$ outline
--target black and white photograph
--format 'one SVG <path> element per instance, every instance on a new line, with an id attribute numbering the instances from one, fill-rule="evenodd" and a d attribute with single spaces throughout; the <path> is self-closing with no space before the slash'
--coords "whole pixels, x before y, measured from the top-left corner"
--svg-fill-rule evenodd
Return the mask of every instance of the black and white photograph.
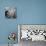
<path id="1" fill-rule="evenodd" d="M 5 7 L 5 17 L 8 18 L 16 18 L 16 8 L 9 7 Z"/>

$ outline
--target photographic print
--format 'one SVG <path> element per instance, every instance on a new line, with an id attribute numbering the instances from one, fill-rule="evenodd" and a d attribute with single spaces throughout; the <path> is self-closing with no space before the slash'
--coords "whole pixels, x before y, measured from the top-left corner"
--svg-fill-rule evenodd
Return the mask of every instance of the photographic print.
<path id="1" fill-rule="evenodd" d="M 16 8 L 9 7 L 5 7 L 5 17 L 8 18 L 16 18 Z"/>

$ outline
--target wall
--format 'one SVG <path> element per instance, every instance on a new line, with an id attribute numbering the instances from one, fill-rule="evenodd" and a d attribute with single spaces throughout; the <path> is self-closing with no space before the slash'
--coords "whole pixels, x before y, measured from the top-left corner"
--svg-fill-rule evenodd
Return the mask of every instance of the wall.
<path id="1" fill-rule="evenodd" d="M 3 44 L 1 43 L 5 44 L 6 43 L 7 45 L 8 41 L 7 37 L 9 33 L 10 32 L 16 32 L 17 33 L 18 32 L 17 27 L 18 24 L 46 24 L 46 0 L 0 0 L 0 44 Z M 3 16 L 5 16 L 4 13 L 5 10 L 3 9 L 7 6 L 10 6 L 15 7 L 16 5 L 17 11 L 17 18 L 15 19 L 7 19 Z M 17 40 L 16 41 L 17 43 Z"/>

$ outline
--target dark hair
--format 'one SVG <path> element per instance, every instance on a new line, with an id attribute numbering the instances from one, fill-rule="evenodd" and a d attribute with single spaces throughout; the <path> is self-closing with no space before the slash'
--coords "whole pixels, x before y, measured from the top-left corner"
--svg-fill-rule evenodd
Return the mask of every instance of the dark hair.
<path id="1" fill-rule="evenodd" d="M 5 16 L 9 15 L 7 14 L 8 12 L 9 11 L 5 11 Z"/>

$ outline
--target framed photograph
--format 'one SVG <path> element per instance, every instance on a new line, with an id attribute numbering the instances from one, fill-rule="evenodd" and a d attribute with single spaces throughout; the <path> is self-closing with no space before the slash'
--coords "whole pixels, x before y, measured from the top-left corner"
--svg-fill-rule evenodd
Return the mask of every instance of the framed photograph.
<path id="1" fill-rule="evenodd" d="M 16 8 L 9 7 L 5 7 L 5 17 L 8 18 L 16 18 Z"/>

